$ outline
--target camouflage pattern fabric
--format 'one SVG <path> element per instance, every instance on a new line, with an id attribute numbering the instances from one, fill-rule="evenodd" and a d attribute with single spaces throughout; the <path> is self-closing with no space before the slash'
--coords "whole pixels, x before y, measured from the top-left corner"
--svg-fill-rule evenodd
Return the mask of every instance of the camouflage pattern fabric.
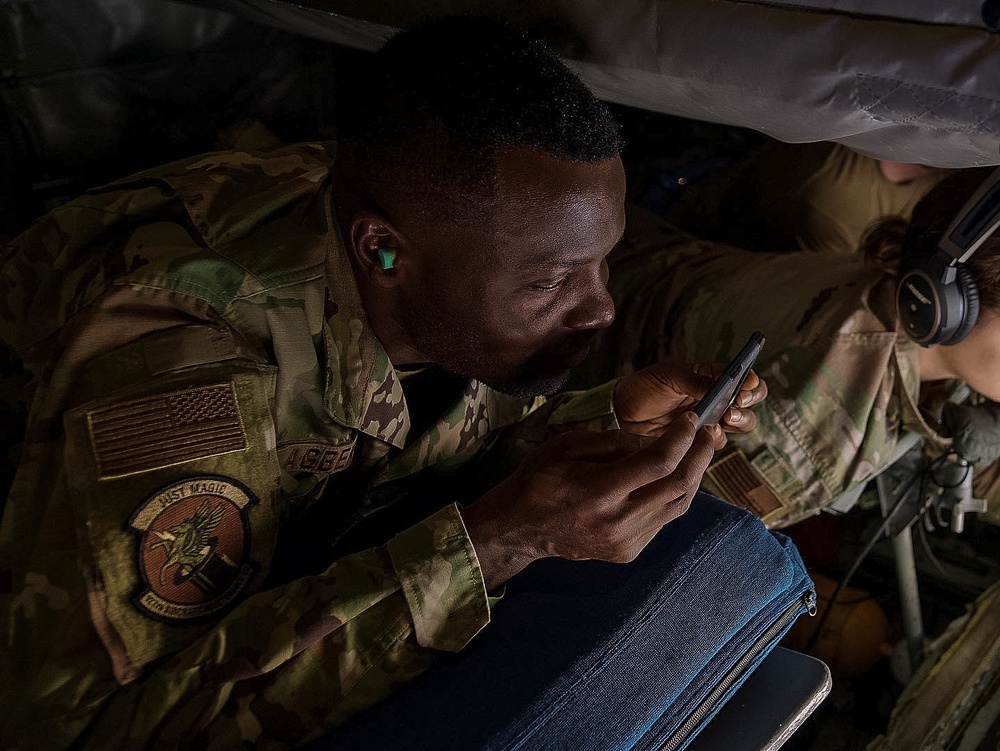
<path id="1" fill-rule="evenodd" d="M 669 221 L 699 237 L 720 241 L 758 252 L 808 251 L 829 256 L 856 254 L 865 231 L 880 217 L 895 214 L 909 219 L 916 204 L 951 171 L 936 168 L 902 183 L 893 183 L 881 173 L 878 161 L 835 143 L 789 144 L 775 142 L 756 151 L 744 163 L 723 177 L 695 185 L 669 215 Z M 977 518 L 1000 525 L 1000 461 L 977 463 L 974 481 L 974 496 L 988 500 L 989 510 Z M 935 414 L 943 402 L 940 394 L 928 396 L 929 384 L 923 385 L 922 406 Z M 933 441 L 927 447 L 929 455 L 936 456 L 942 447 L 940 441 Z"/>
<path id="2" fill-rule="evenodd" d="M 331 206 L 332 147 L 311 143 L 260 154 L 221 152 L 178 162 L 94 190 L 38 221 L 0 255 L 0 338 L 25 365 L 28 426 L 0 528 L 0 748 L 288 748 L 325 732 L 431 665 L 437 653 L 462 649 L 489 621 L 491 603 L 456 501 L 443 484 L 419 482 L 429 475 L 447 479 L 472 458 L 498 473 L 555 430 L 615 427 L 609 384 L 584 394 L 537 401 L 509 398 L 474 381 L 424 434 L 412 436 L 400 379 L 367 324 Z M 350 530 L 375 505 L 383 513 L 382 544 L 325 561 L 321 569 L 289 576 L 276 572 L 275 551 L 297 551 L 293 522 L 319 508 L 331 538 Z M 504 445 L 492 463 L 486 447 Z"/>
<path id="3" fill-rule="evenodd" d="M 610 289 L 619 311 L 614 326 L 601 335 L 584 373 L 577 375 L 577 386 L 633 371 L 665 356 L 684 361 L 728 361 L 756 329 L 768 338 L 754 368 L 768 384 L 769 397 L 754 409 L 760 425 L 749 434 L 730 436 L 728 448 L 716 456 L 704 482 L 708 489 L 759 514 L 770 527 L 784 527 L 819 511 L 840 493 L 868 479 L 888 462 L 901 429 L 918 431 L 932 443 L 944 446 L 948 441 L 917 407 L 920 390 L 916 345 L 896 331 L 893 282 L 855 257 L 844 257 L 835 264 L 819 263 L 812 253 L 755 253 L 692 238 L 645 211 L 634 209 L 629 213 L 626 236 L 610 257 Z"/>

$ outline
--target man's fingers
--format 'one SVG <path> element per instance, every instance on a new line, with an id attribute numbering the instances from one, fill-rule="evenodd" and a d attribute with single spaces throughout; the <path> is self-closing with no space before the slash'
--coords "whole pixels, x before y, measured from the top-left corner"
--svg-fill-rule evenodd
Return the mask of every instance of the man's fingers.
<path id="1" fill-rule="evenodd" d="M 724 429 L 719 425 L 707 425 L 703 428 L 708 434 L 712 441 L 713 447 L 715 451 L 718 451 L 725 447 L 727 440 Z"/>
<path id="2" fill-rule="evenodd" d="M 694 399 L 707 391 L 715 379 L 712 370 L 713 366 L 708 364 L 695 365 L 678 363 L 671 360 L 662 360 L 623 378 L 624 385 L 634 394 L 639 392 L 662 398 L 675 399 Z M 720 373 L 724 365 L 719 365 Z"/>
<path id="3" fill-rule="evenodd" d="M 768 392 L 766 382 L 758 376 L 757 372 L 750 370 L 743 384 L 735 402 L 736 406 L 741 407 L 750 407 L 763 401 L 766 397 Z"/>
<path id="4" fill-rule="evenodd" d="M 703 363 L 685 364 L 669 363 L 669 378 L 673 388 L 684 394 L 696 399 L 704 395 L 711 388 L 717 377 L 725 370 L 725 363 Z"/>
<path id="5" fill-rule="evenodd" d="M 681 463 L 695 439 L 697 418 L 693 413 L 687 412 L 678 416 L 667 428 L 660 437 L 650 442 L 647 440 L 644 447 L 618 460 L 606 477 L 606 481 L 614 485 L 619 492 L 628 493 L 670 475 Z"/>
<path id="6" fill-rule="evenodd" d="M 729 432 L 737 432 L 744 433 L 752 431 L 757 426 L 757 415 L 751 410 L 746 408 L 730 407 L 726 412 L 720 423 L 723 430 Z"/>
<path id="7" fill-rule="evenodd" d="M 757 416 L 750 408 L 762 402 L 767 396 L 767 385 L 754 371 L 750 371 L 732 407 L 727 410 L 720 423 L 724 431 L 748 433 L 757 427 Z"/>
<path id="8" fill-rule="evenodd" d="M 630 498 L 631 502 L 649 507 L 653 516 L 661 526 L 675 518 L 686 510 L 686 504 L 699 488 L 702 479 L 714 455 L 713 438 L 709 430 L 700 430 L 691 447 L 671 474 L 658 480 L 654 481 L 635 491 Z"/>

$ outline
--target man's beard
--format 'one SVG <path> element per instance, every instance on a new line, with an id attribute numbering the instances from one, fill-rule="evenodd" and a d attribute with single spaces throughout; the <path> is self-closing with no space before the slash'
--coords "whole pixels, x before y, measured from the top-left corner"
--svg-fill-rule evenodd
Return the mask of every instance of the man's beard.
<path id="1" fill-rule="evenodd" d="M 481 358 L 464 358 L 459 361 L 448 358 L 437 359 L 439 366 L 445 370 L 467 378 L 474 379 L 499 392 L 519 398 L 531 398 L 539 396 L 547 396 L 557 392 L 570 380 L 571 368 L 566 366 L 552 367 L 551 363 L 546 367 L 540 363 L 536 364 L 530 360 L 514 371 L 500 367 L 500 364 L 485 357 Z"/>
<path id="2" fill-rule="evenodd" d="M 563 354 L 553 355 L 547 349 L 536 353 L 513 369 L 493 357 L 494 348 L 482 341 L 469 336 L 467 332 L 454 331 L 440 324 L 424 329 L 420 347 L 428 359 L 442 369 L 460 376 L 476 380 L 497 391 L 519 398 L 528 398 L 551 395 L 559 391 L 569 380 L 572 368 L 582 362 L 592 337 L 591 333 L 571 335 L 570 340 L 578 343 L 562 347 Z M 452 344 L 458 340 L 467 345 L 458 349 Z"/>
<path id="3" fill-rule="evenodd" d="M 527 398 L 552 395 L 561 390 L 569 380 L 571 373 L 569 369 L 559 371 L 548 374 L 522 374 L 509 379 L 492 382 L 482 381 L 491 388 L 508 395 L 520 398 Z"/>
<path id="4" fill-rule="evenodd" d="M 519 398 L 529 398 L 554 394 L 566 385 L 573 369 L 583 362 L 596 335 L 596 330 L 566 332 L 560 339 L 548 343 L 522 361 L 513 365 L 503 362 L 498 353 L 498 342 L 490 341 L 457 323 L 465 319 L 440 308 L 435 303 L 422 300 L 417 305 L 413 305 L 401 322 L 409 323 L 409 335 L 429 361 L 444 370 L 463 377 L 476 380 L 497 391 Z M 422 322 L 418 329 L 411 328 L 414 321 Z"/>

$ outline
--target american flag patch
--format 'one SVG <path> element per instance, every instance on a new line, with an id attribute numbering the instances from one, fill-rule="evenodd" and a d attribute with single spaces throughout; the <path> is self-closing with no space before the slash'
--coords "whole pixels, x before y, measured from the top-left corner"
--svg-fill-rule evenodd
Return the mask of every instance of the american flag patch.
<path id="1" fill-rule="evenodd" d="M 716 493 L 722 498 L 749 511 L 762 518 L 773 511 L 780 509 L 783 504 L 776 494 L 762 481 L 743 452 L 737 449 L 711 465 L 705 473 L 706 477 L 714 483 L 717 488 Z"/>
<path id="2" fill-rule="evenodd" d="M 108 479 L 173 465 L 192 460 L 246 449 L 247 443 L 233 384 L 225 383 L 142 398 L 89 413 L 88 424 L 100 479 Z"/>

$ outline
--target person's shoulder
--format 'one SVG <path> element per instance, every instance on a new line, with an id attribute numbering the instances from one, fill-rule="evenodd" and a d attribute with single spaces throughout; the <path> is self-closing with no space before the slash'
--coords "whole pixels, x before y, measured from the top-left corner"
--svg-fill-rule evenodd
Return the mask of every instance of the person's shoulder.
<path id="1" fill-rule="evenodd" d="M 243 181 L 257 177 L 261 180 L 290 179 L 315 173 L 318 170 L 329 170 L 334 163 L 336 147 L 333 141 L 311 141 L 259 149 L 232 149 L 200 153 L 149 168 L 121 178 L 88 192 L 99 193 L 111 188 L 146 180 L 162 180 L 174 185 L 182 186 L 188 183 L 219 182 L 226 179 Z"/>
<path id="2" fill-rule="evenodd" d="M 336 233 L 331 183 L 334 146 L 330 142 L 296 144 L 262 151 L 234 151 L 212 152 L 176 162 L 137 176 L 137 180 L 152 180 L 166 186 L 184 216 L 181 222 L 200 248 L 172 261 L 162 269 L 165 283 L 183 277 L 204 278 L 207 271 L 211 288 L 218 288 L 227 278 L 233 295 L 246 296 L 278 286 L 286 286 L 321 276 L 324 260 Z"/>
<path id="3" fill-rule="evenodd" d="M 217 310 L 225 310 L 235 299 L 322 279 L 325 259 L 340 239 L 332 219 L 328 174 L 333 163 L 332 144 L 299 144 L 260 152 L 233 151 L 204 154 L 144 171 L 94 189 L 43 217 L 0 253 L 0 268 L 8 282 L 8 306 L 0 315 L 0 337 L 9 326 L 12 338 L 22 341 L 29 330 L 47 335 L 113 288 L 161 290 L 203 300 Z"/>
<path id="4" fill-rule="evenodd" d="M 202 153 L 144 170 L 91 189 L 71 204 L 79 207 L 98 208 L 116 215 L 133 215 L 136 220 L 153 219 L 147 202 L 136 202 L 135 196 L 155 192 L 161 199 L 157 204 L 182 204 L 194 227 L 210 245 L 226 242 L 266 222 L 287 214 L 291 206 L 303 200 L 307 203 L 330 182 L 334 160 L 335 146 L 334 142 L 306 142 L 258 150 L 228 150 Z"/>

